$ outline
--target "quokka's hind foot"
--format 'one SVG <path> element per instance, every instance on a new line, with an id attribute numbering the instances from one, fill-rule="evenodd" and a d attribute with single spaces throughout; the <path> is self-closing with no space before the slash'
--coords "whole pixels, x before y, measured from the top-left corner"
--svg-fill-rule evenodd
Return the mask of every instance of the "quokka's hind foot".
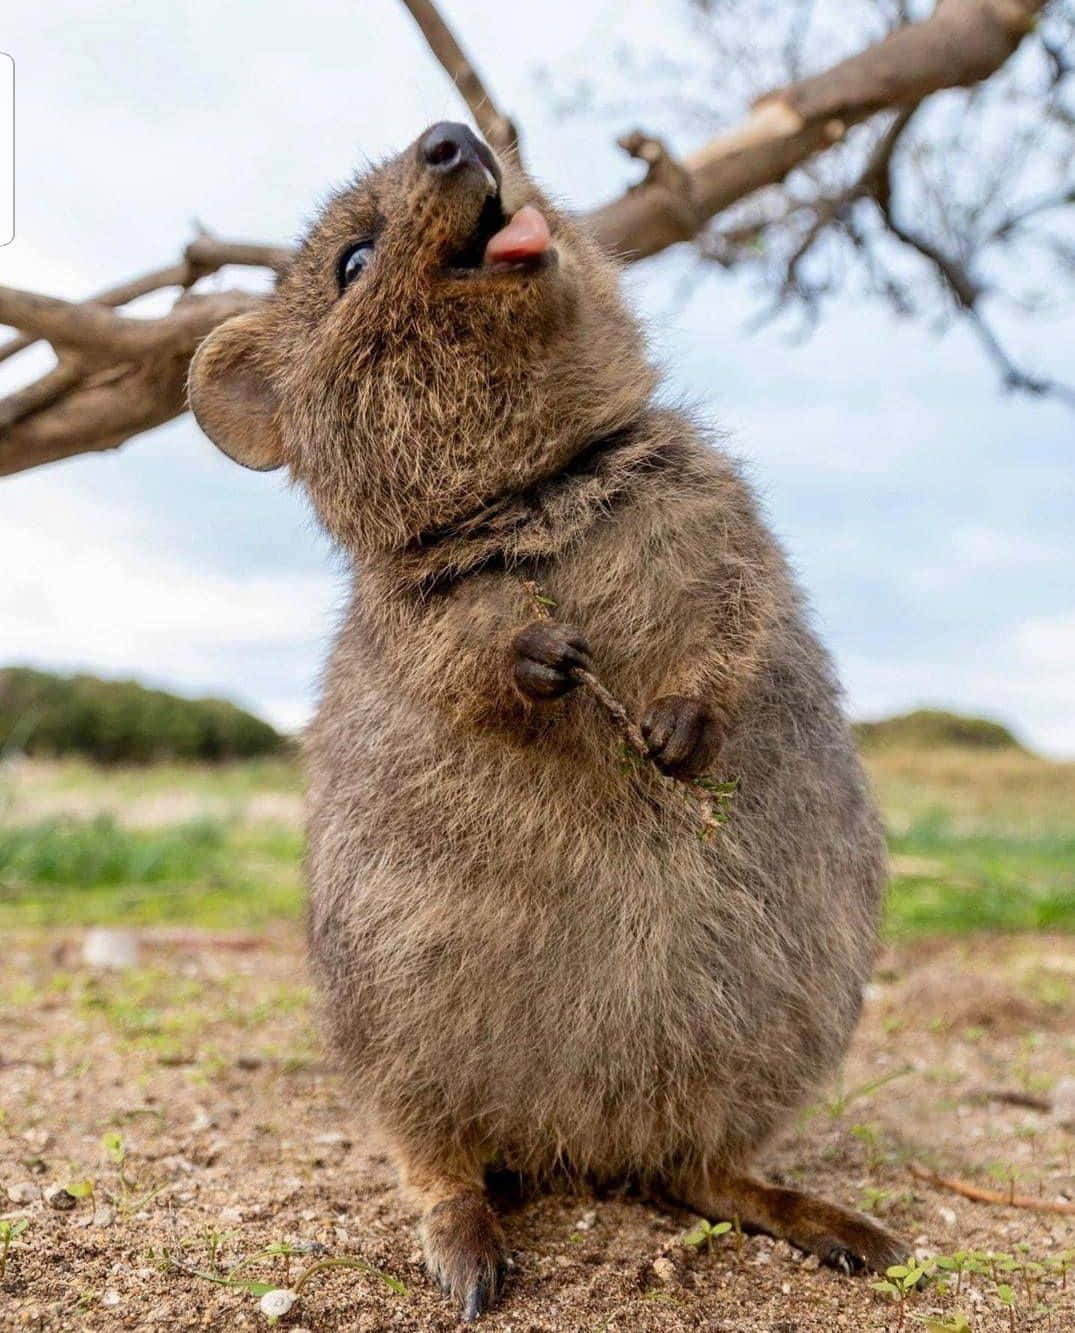
<path id="1" fill-rule="evenodd" d="M 850 1276 L 868 1270 L 882 1273 L 890 1266 L 904 1262 L 912 1250 L 908 1241 L 884 1229 L 862 1214 L 793 1189 L 769 1185 L 750 1176 L 731 1173 L 719 1174 L 699 1169 L 678 1178 L 672 1191 L 695 1211 L 711 1219 L 731 1220 L 737 1217 L 744 1231 L 761 1232 L 786 1241 L 806 1252 L 817 1256 L 825 1264 Z"/>
<path id="2" fill-rule="evenodd" d="M 496 1304 L 502 1287 L 506 1256 L 501 1228 L 485 1194 L 483 1169 L 476 1155 L 447 1152 L 443 1155 L 414 1150 L 406 1143 L 395 1143 L 392 1150 L 407 1197 L 421 1212 L 420 1234 L 428 1273 L 455 1305 L 465 1322 L 472 1321 Z"/>
<path id="3" fill-rule="evenodd" d="M 427 1268 L 431 1276 L 457 1305 L 465 1322 L 471 1322 L 494 1305 L 499 1298 L 505 1267 L 505 1252 L 501 1229 L 491 1208 L 480 1194 L 467 1192 L 443 1199 L 428 1210 L 422 1220 L 421 1233 Z"/>

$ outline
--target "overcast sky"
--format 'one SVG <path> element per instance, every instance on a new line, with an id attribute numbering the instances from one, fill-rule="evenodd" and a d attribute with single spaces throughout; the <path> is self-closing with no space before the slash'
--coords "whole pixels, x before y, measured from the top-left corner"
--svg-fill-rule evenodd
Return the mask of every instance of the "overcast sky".
<path id="1" fill-rule="evenodd" d="M 792 345 L 779 331 L 744 332 L 757 301 L 739 279 L 710 275 L 686 305 L 672 298 L 690 255 L 668 253 L 627 276 L 673 390 L 730 433 L 809 592 L 824 636 L 837 655 L 854 715 L 873 716 L 928 703 L 1000 717 L 1041 750 L 1075 756 L 1075 415 L 1055 404 L 1003 396 L 976 344 L 960 329 L 941 339 L 852 298 L 837 304 L 811 342 Z M 280 241 L 296 236 L 319 196 L 363 162 L 400 148 L 430 121 L 462 116 L 454 93 L 396 0 L 136 5 L 8 0 L 0 24 L 0 45 L 16 63 L 18 197 L 15 242 L 0 249 L 0 282 L 76 297 L 176 258 L 196 218 L 223 235 Z M 189 692 L 229 694 L 291 728 L 309 716 L 325 644 L 344 591 L 340 570 L 301 498 L 277 475 L 254 475 L 226 462 L 186 417 L 109 455 L 84 457 L 0 482 L 0 660 L 134 676 Z M 524 128 L 528 162 L 551 191 L 579 208 L 611 196 L 637 175 L 593 119 L 557 119 L 535 71 L 542 65 L 584 72 L 618 42 L 653 48 L 653 6 L 642 1 L 558 0 L 539 9 L 480 0 L 450 0 L 444 5 L 502 102 Z M 1020 329 L 1017 346 L 1027 358 L 1058 371 L 1075 363 L 1075 322 Z M 641 96 L 624 123 L 661 127 L 663 111 Z M 669 22 L 662 39 L 682 49 L 690 39 Z"/>

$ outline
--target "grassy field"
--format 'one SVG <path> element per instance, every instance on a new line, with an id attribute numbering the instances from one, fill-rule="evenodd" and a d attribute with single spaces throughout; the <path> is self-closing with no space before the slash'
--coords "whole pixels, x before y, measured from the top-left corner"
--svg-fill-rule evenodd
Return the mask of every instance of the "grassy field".
<path id="1" fill-rule="evenodd" d="M 22 761 L 0 770 L 0 926 L 181 921 L 192 925 L 242 928 L 297 917 L 301 911 L 301 780 L 296 765 L 284 759 L 212 767 L 168 764 L 138 769 L 102 769 L 77 761 Z M 1055 764 L 1018 750 L 888 748 L 870 749 L 866 758 L 886 816 L 893 869 L 888 928 L 893 937 L 980 930 L 1075 929 L 1075 764 Z"/>

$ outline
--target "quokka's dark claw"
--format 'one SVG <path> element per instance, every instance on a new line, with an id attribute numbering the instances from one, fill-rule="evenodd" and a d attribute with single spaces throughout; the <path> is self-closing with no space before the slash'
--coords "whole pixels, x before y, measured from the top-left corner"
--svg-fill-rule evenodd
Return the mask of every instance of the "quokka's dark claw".
<path id="1" fill-rule="evenodd" d="M 832 1248 L 825 1257 L 824 1261 L 827 1266 L 844 1273 L 848 1278 L 864 1271 L 866 1265 L 864 1259 L 846 1247 L 837 1245 Z"/>

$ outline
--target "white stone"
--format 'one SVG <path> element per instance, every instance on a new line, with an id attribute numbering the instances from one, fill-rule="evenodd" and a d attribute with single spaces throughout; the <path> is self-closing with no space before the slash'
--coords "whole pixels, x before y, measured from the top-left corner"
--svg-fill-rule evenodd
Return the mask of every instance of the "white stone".
<path id="1" fill-rule="evenodd" d="M 260 1298 L 259 1307 L 261 1312 L 271 1319 L 280 1318 L 288 1313 L 297 1299 L 296 1295 L 291 1289 L 272 1289 Z"/>
<path id="2" fill-rule="evenodd" d="M 89 967 L 111 970 L 126 970 L 137 966 L 139 955 L 138 939 L 133 932 L 108 928 L 91 928 L 84 939 L 82 954 L 84 963 Z"/>

